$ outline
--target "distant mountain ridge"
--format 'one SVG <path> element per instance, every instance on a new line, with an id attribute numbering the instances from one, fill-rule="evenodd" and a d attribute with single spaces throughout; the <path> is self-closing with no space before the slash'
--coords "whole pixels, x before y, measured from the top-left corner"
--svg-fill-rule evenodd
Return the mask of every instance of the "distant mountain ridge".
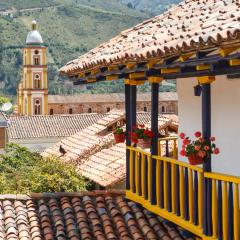
<path id="1" fill-rule="evenodd" d="M 101 43 L 106 41 L 128 28 L 133 26 L 152 16 L 155 5 L 159 7 L 160 2 L 164 3 L 163 7 L 166 7 L 169 2 L 175 2 L 178 0 L 76 0 L 7 0 L 0 0 L 0 89 L 0 93 L 5 94 L 16 94 L 16 88 L 21 77 L 22 57 L 22 48 L 24 47 L 27 34 L 30 29 L 32 20 L 36 19 L 38 23 L 38 28 L 48 49 L 47 55 L 49 75 L 49 89 L 51 94 L 68 94 L 83 90 L 64 86 L 64 79 L 58 76 L 58 69 L 69 61 L 83 54 Z M 106 86 L 96 87 L 92 90 L 88 89 L 87 91 L 113 92 L 114 91 L 120 92 L 123 90 L 119 82 Z"/>

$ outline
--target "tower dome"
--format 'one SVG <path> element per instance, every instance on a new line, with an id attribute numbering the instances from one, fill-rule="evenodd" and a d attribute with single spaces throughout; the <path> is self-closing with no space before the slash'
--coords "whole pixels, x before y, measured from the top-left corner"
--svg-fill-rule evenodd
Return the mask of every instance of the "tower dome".
<path id="1" fill-rule="evenodd" d="M 37 30 L 37 23 L 34 19 L 32 22 L 32 29 L 28 34 L 26 40 L 26 44 L 30 44 L 28 45 L 35 44 L 42 44 L 43 42 L 42 38 L 40 34 Z"/>

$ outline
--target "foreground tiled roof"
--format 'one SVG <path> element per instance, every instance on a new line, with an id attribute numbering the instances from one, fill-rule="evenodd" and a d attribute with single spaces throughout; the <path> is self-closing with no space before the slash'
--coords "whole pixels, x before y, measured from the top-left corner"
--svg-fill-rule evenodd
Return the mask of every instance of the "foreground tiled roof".
<path id="1" fill-rule="evenodd" d="M 63 240 L 65 239 L 78 240 L 82 239 L 87 240 L 132 240 L 146 240 L 151 239 L 172 240 L 190 240 L 195 238 L 187 237 L 183 237 L 176 225 L 165 221 L 159 217 L 133 202 L 125 199 L 123 193 L 116 191 L 107 192 L 103 191 L 97 191 L 93 192 L 47 194 L 17 195 L 0 195 L 0 239 L 5 240 L 49 240 L 56 239 Z"/>
<path id="2" fill-rule="evenodd" d="M 10 116 L 9 123 L 9 127 L 8 131 L 10 140 L 13 139 L 42 138 L 43 137 L 66 137 L 71 135 L 93 124 L 106 115 L 104 114 L 96 114 L 92 113 L 90 114 L 81 114 L 57 115 L 35 116 Z"/>
<path id="3" fill-rule="evenodd" d="M 186 0 L 168 11 L 160 15 L 145 21 L 138 25 L 123 32 L 109 41 L 99 46 L 75 60 L 68 62 L 65 66 L 60 69 L 60 72 L 67 74 L 75 73 L 92 69 L 97 66 L 107 66 L 111 64 L 115 64 L 121 62 L 125 63 L 130 61 L 143 60 L 154 58 L 163 58 L 167 56 L 186 52 L 192 50 L 202 49 L 208 47 L 216 47 L 226 42 L 229 44 L 240 38 L 240 26 L 239 22 L 240 8 L 240 4 L 238 0 Z"/>
<path id="4" fill-rule="evenodd" d="M 114 93 L 110 94 L 89 94 L 69 95 L 49 95 L 48 98 L 48 102 L 49 104 L 60 103 L 68 104 L 73 103 L 77 103 L 81 104 L 88 103 L 103 103 L 107 102 L 111 103 L 112 102 L 116 103 L 117 102 L 121 102 L 121 103 L 125 101 L 125 95 L 122 93 Z M 160 92 L 159 95 L 159 101 L 176 101 L 178 100 L 177 93 L 175 92 Z M 139 93 L 141 94 L 137 94 L 137 101 L 142 102 L 150 102 L 151 100 L 151 94 L 149 93 Z"/>

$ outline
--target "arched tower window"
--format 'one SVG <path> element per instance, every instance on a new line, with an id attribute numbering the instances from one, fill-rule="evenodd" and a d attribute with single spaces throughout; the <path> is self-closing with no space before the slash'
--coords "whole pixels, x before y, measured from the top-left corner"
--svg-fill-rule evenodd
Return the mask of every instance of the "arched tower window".
<path id="1" fill-rule="evenodd" d="M 41 88 L 41 78 L 40 74 L 34 74 L 34 88 L 38 89 Z"/>
<path id="2" fill-rule="evenodd" d="M 147 112 L 147 108 L 148 107 L 144 106 L 144 112 Z"/>
<path id="3" fill-rule="evenodd" d="M 165 111 L 165 106 L 162 106 L 161 111 L 163 114 Z"/>
<path id="4" fill-rule="evenodd" d="M 41 115 L 41 100 L 39 99 L 35 99 L 34 104 L 34 114 L 37 115 Z"/>
<path id="5" fill-rule="evenodd" d="M 107 107 L 107 112 L 110 112 L 110 107 Z"/>
<path id="6" fill-rule="evenodd" d="M 53 109 L 50 109 L 50 115 L 53 115 Z"/>
<path id="7" fill-rule="evenodd" d="M 88 113 L 92 113 L 92 109 L 90 107 L 88 110 Z"/>
<path id="8" fill-rule="evenodd" d="M 69 114 L 73 114 L 73 109 L 71 107 L 69 110 Z"/>
<path id="9" fill-rule="evenodd" d="M 35 49 L 33 57 L 33 61 L 34 65 L 40 65 L 40 57 L 39 52 L 40 51 L 36 50 Z"/>

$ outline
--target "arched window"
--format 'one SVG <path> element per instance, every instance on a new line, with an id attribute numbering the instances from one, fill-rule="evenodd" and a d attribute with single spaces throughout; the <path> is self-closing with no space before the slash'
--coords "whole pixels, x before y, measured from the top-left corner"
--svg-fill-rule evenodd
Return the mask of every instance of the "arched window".
<path id="1" fill-rule="evenodd" d="M 35 49 L 33 59 L 34 65 L 40 65 L 40 57 L 39 52 L 40 51 L 36 50 Z"/>
<path id="2" fill-rule="evenodd" d="M 92 113 L 92 109 L 90 107 L 88 110 L 88 113 Z"/>
<path id="3" fill-rule="evenodd" d="M 41 88 L 41 79 L 40 74 L 34 74 L 34 88 L 38 89 Z"/>
<path id="4" fill-rule="evenodd" d="M 50 109 L 50 115 L 53 115 L 53 109 Z"/>
<path id="5" fill-rule="evenodd" d="M 165 106 L 162 106 L 161 111 L 162 113 L 165 112 Z"/>
<path id="6" fill-rule="evenodd" d="M 107 112 L 110 112 L 110 107 L 107 107 Z"/>
<path id="7" fill-rule="evenodd" d="M 147 107 L 145 106 L 144 108 L 144 112 L 147 112 Z"/>
<path id="8" fill-rule="evenodd" d="M 71 107 L 69 110 L 69 114 L 73 114 L 73 109 Z"/>
<path id="9" fill-rule="evenodd" d="M 34 106 L 34 114 L 36 115 L 40 115 L 41 113 L 41 103 L 40 99 L 35 99 Z"/>

